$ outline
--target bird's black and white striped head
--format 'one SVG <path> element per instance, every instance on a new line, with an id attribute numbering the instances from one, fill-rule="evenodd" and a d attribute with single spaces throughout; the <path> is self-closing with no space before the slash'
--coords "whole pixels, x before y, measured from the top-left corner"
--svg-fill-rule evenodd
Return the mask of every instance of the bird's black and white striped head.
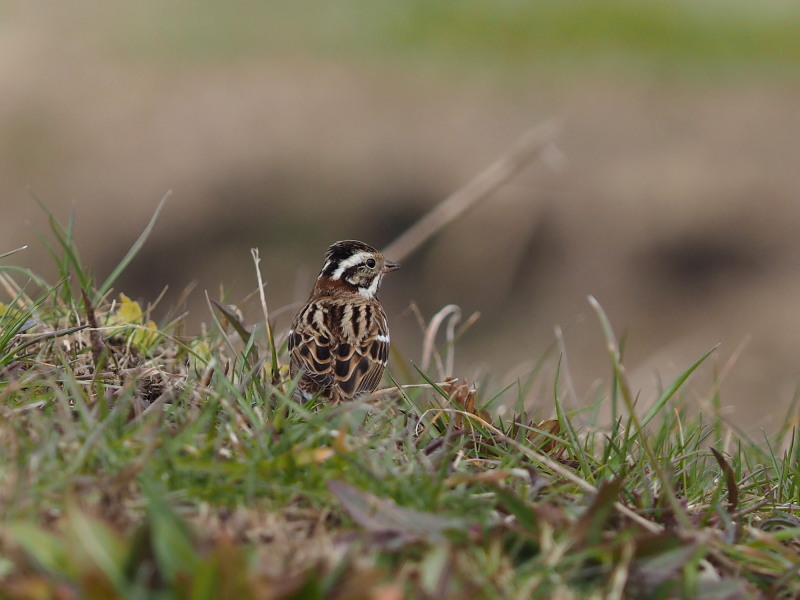
<path id="1" fill-rule="evenodd" d="M 328 249 L 325 255 L 325 262 L 318 278 L 319 282 L 324 282 L 329 285 L 342 285 L 350 287 L 366 298 L 371 299 L 376 297 L 384 274 L 399 268 L 399 264 L 387 259 L 376 249 L 362 242 L 354 240 L 344 240 L 332 244 Z"/>

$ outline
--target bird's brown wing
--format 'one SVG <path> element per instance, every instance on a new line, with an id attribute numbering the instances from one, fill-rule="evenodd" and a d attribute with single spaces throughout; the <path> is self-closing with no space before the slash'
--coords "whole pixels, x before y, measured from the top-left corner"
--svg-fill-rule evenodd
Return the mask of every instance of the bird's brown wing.
<path id="1" fill-rule="evenodd" d="M 288 348 L 290 356 L 290 374 L 292 378 L 302 374 L 297 387 L 308 399 L 321 390 L 326 390 L 332 387 L 334 383 L 331 349 L 331 332 L 323 320 L 314 317 L 314 312 L 322 308 L 316 305 L 309 305 L 295 317 L 288 339 Z"/>
<path id="2" fill-rule="evenodd" d="M 354 304 L 331 300 L 316 302 L 297 315 L 289 336 L 290 372 L 294 378 L 301 371 L 304 375 L 297 386 L 310 397 L 321 389 L 329 391 L 326 395 L 348 400 L 371 392 L 378 386 L 387 362 L 389 349 L 389 334 L 384 313 L 379 304 Z"/>
<path id="3" fill-rule="evenodd" d="M 301 372 L 320 387 L 324 388 L 329 387 L 333 384 L 331 353 L 328 337 L 315 335 L 315 332 L 308 330 L 299 331 L 293 330 L 289 337 L 290 367 L 290 373 L 293 377 Z"/>
<path id="4" fill-rule="evenodd" d="M 380 306 L 376 304 L 369 306 L 369 311 L 363 308 L 355 310 L 362 323 L 361 336 L 357 338 L 351 337 L 333 349 L 335 385 L 347 399 L 371 393 L 379 384 L 386 366 L 389 350 L 389 335 L 385 316 Z"/>

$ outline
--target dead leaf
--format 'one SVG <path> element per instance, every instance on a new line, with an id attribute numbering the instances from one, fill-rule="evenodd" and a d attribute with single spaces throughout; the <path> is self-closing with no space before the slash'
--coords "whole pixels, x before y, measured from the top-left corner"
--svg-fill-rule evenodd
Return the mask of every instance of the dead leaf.
<path id="1" fill-rule="evenodd" d="M 452 378 L 441 384 L 442 389 L 448 394 L 450 402 L 465 412 L 477 416 L 484 421 L 491 424 L 492 420 L 490 415 L 487 411 L 476 409 L 476 390 L 464 380 Z M 466 419 L 463 415 L 456 415 L 454 419 L 455 425 L 458 429 L 464 427 Z"/>
<path id="2" fill-rule="evenodd" d="M 739 492 L 733 469 L 720 452 L 713 447 L 709 447 L 711 451 L 718 463 L 724 475 L 727 489 L 728 503 L 728 512 L 733 513 L 736 509 L 738 505 L 738 494 Z"/>

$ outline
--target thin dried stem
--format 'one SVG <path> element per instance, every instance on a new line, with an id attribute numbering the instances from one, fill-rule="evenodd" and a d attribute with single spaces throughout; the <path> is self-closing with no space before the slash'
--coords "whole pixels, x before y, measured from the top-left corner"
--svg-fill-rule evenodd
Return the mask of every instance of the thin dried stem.
<path id="1" fill-rule="evenodd" d="M 369 398 L 375 398 L 388 395 L 400 391 L 414 389 L 435 389 L 434 385 L 427 383 L 422 383 L 420 384 L 411 384 L 397 385 L 377 390 L 371 393 Z M 442 387 L 447 385 L 448 381 L 442 381 L 435 384 L 437 386 Z"/>
<path id="2" fill-rule="evenodd" d="M 452 409 L 430 409 L 423 414 L 423 418 L 428 412 L 440 411 L 463 415 L 467 419 L 476 421 L 483 427 L 491 432 L 499 439 L 513 447 L 519 452 L 532 460 L 541 464 L 551 471 L 574 484 L 586 492 L 596 494 L 599 490 L 587 481 L 578 476 L 572 471 L 547 455 L 535 449 L 522 444 L 505 434 L 496 427 L 479 416 L 462 410 Z M 659 533 L 665 529 L 660 525 L 646 519 L 617 500 L 614 504 L 615 510 L 640 526 L 652 533 Z"/>
<path id="3" fill-rule="evenodd" d="M 384 249 L 383 253 L 394 260 L 402 261 L 436 233 L 520 172 L 534 160 L 542 155 L 551 145 L 557 129 L 557 122 L 547 121 L 528 131 L 504 154 L 466 185 L 445 199 Z"/>
<path id="4" fill-rule="evenodd" d="M 453 344 L 455 332 L 455 326 L 460 322 L 462 313 L 459 306 L 451 304 L 444 307 L 433 316 L 426 330 L 423 345 L 423 353 L 421 367 L 424 371 L 429 368 L 431 357 L 435 356 L 438 364 L 439 370 L 443 378 L 451 377 L 454 365 L 453 348 Z M 438 332 L 445 320 L 447 320 L 447 341 L 448 345 L 446 366 L 442 364 L 441 359 L 435 352 L 435 339 Z"/>

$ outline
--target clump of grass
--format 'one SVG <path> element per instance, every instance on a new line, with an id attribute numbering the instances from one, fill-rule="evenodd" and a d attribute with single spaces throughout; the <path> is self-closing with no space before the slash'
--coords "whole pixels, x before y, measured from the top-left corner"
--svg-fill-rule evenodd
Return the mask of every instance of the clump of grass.
<path id="1" fill-rule="evenodd" d="M 495 391 L 450 377 L 453 360 L 439 361 L 443 368 L 407 374 L 402 386 L 367 401 L 336 405 L 302 405 L 291 401 L 283 333 L 247 325 L 235 309 L 211 301 L 210 324 L 202 335 L 180 335 L 180 322 L 152 323 L 149 311 L 110 291 L 121 268 L 99 286 L 81 260 L 70 231 L 50 216 L 59 281 L 52 286 L 22 269 L 0 265 L 0 281 L 8 297 L 0 309 L 0 593 L 7 598 L 539 598 L 796 597 L 800 592 L 800 453 L 794 412 L 775 436 L 758 443 L 731 429 L 719 416 L 700 414 L 682 403 L 681 389 L 701 360 L 690 364 L 642 419 L 636 417 L 615 336 L 599 305 L 595 307 L 608 339 L 613 379 L 605 398 L 617 416 L 607 429 L 578 428 L 562 404 L 557 380 L 552 399 L 554 417 L 527 414 L 523 382 Z M 430 364 L 434 364 L 436 325 L 424 335 Z M 129 262 L 146 238 L 146 231 L 125 260 Z"/>

